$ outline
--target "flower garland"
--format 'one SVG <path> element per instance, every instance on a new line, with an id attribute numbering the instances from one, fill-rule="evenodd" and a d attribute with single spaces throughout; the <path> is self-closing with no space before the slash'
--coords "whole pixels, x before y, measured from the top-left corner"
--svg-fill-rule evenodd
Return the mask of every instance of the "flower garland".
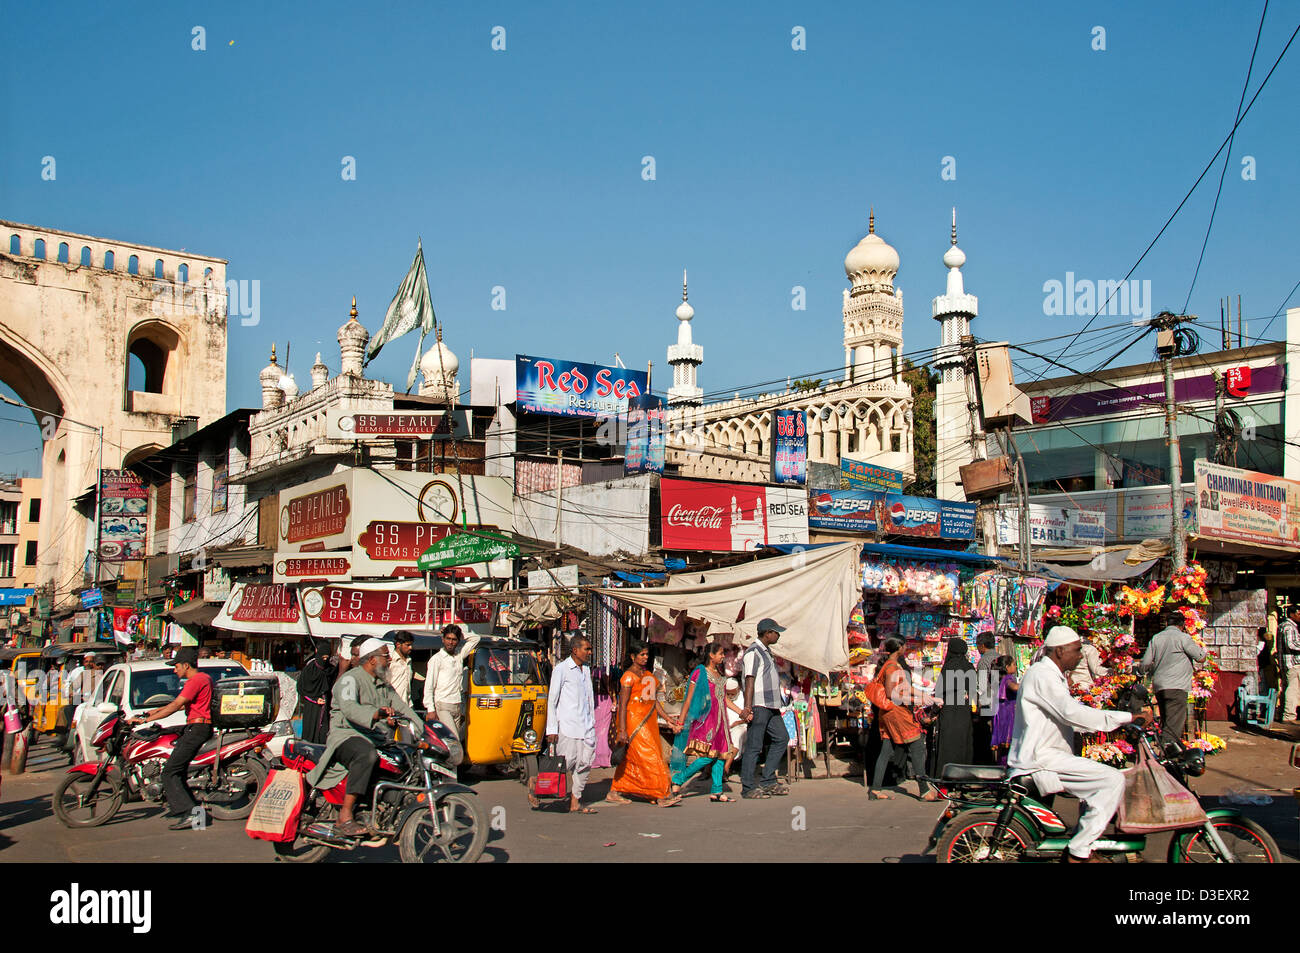
<path id="1" fill-rule="evenodd" d="M 1164 605 L 1166 594 L 1166 587 L 1153 582 L 1144 590 L 1125 586 L 1121 587 L 1116 613 L 1121 616 L 1144 617 L 1159 611 Z"/>
<path id="2" fill-rule="evenodd" d="M 1188 747 L 1195 748 L 1203 751 L 1208 755 L 1219 753 L 1226 748 L 1226 741 L 1221 737 L 1208 732 L 1200 732 L 1196 738 L 1188 742 Z"/>

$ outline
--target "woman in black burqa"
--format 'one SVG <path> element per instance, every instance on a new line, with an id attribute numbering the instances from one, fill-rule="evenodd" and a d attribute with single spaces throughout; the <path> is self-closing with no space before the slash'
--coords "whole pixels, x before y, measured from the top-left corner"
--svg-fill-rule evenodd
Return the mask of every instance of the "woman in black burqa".
<path id="1" fill-rule="evenodd" d="M 301 737 L 305 742 L 325 744 L 329 729 L 329 718 L 332 686 L 337 676 L 337 667 L 329 643 L 322 642 L 317 645 L 315 654 L 304 665 L 298 681 L 298 686 L 302 715 Z"/>
<path id="2" fill-rule="evenodd" d="M 941 776 L 945 764 L 973 764 L 973 719 L 971 706 L 975 696 L 975 668 L 969 660 L 965 641 L 960 636 L 949 639 L 946 656 L 939 677 L 938 690 L 943 703 L 936 721 L 937 738 L 934 750 L 933 777 Z"/>

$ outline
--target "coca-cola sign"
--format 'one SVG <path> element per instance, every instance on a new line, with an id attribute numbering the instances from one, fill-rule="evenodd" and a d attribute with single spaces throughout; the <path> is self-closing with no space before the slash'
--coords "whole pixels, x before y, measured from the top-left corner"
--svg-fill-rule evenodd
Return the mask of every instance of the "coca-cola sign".
<path id="1" fill-rule="evenodd" d="M 751 484 L 722 483 L 664 478 L 660 487 L 662 544 L 664 549 L 721 552 L 751 551 L 772 543 L 807 543 L 807 499 L 805 491 Z"/>

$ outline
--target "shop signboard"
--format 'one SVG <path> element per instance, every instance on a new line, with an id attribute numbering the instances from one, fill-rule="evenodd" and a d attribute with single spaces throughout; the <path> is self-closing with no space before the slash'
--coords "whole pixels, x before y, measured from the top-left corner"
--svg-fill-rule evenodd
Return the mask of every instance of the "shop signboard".
<path id="1" fill-rule="evenodd" d="M 141 477 L 129 470 L 100 470 L 101 500 L 100 504 L 99 559 L 103 562 L 121 562 L 144 559 L 147 530 L 148 488 Z"/>
<path id="2" fill-rule="evenodd" d="M 0 606 L 25 606 L 27 599 L 35 593 L 35 589 L 31 588 L 0 588 Z"/>
<path id="3" fill-rule="evenodd" d="M 236 583 L 229 597 L 212 623 L 214 627 L 262 634 L 307 635 L 308 631 L 300 605 L 298 592 L 292 587 L 273 582 L 269 583 Z"/>
<path id="4" fill-rule="evenodd" d="M 1199 458 L 1194 463 L 1198 536 L 1300 550 L 1300 482 L 1272 475 L 1215 464 Z"/>
<path id="5" fill-rule="evenodd" d="M 84 590 L 81 594 L 81 601 L 82 607 L 87 609 L 100 607 L 104 605 L 102 589 L 97 588 Z"/>
<path id="6" fill-rule="evenodd" d="M 625 451 L 625 475 L 645 473 L 663 474 L 665 455 L 666 414 L 663 399 L 654 395 L 642 395 L 628 401 L 627 422 L 627 435 Z"/>
<path id="7" fill-rule="evenodd" d="M 470 593 L 455 597 L 455 612 L 453 617 L 451 593 L 445 592 L 430 593 L 420 585 L 403 584 L 399 586 L 372 587 L 333 585 L 302 590 L 302 606 L 314 636 L 355 636 L 361 634 L 385 635 L 391 629 L 420 629 L 456 622 L 465 625 L 471 632 L 490 633 L 492 625 L 492 607 L 489 601 Z"/>
<path id="8" fill-rule="evenodd" d="M 448 535 L 428 547 L 419 557 L 416 565 L 423 573 L 479 563 L 486 563 L 504 559 L 513 559 L 519 555 L 519 547 L 503 538 L 463 532 Z"/>
<path id="9" fill-rule="evenodd" d="M 1031 546 L 1104 546 L 1106 539 L 1106 516 L 1104 512 L 1031 504 L 1029 508 Z M 997 510 L 996 521 L 999 545 L 1017 545 L 1019 541 L 1019 509 L 1013 505 Z"/>
<path id="10" fill-rule="evenodd" d="M 326 435 L 332 439 L 359 441 L 404 439 L 409 440 L 432 439 L 460 439 L 470 436 L 469 409 L 454 409 L 449 416 L 445 410 L 428 411 L 380 412 L 332 411 L 327 416 Z"/>
<path id="11" fill-rule="evenodd" d="M 233 582 L 229 571 L 220 566 L 212 564 L 204 569 L 203 594 L 203 600 L 209 602 L 224 602 L 231 594 Z"/>
<path id="12" fill-rule="evenodd" d="M 547 415 L 595 418 L 611 418 L 627 416 L 629 400 L 645 394 L 648 389 L 648 373 L 643 371 L 546 358 L 516 355 L 516 398 L 518 410 Z"/>
<path id="13" fill-rule="evenodd" d="M 840 461 L 841 479 L 841 489 L 863 489 L 902 493 L 904 476 L 903 472 L 848 458 L 842 456 Z"/>
<path id="14" fill-rule="evenodd" d="M 352 557 L 351 551 L 337 552 L 294 553 L 290 552 L 277 553 L 273 563 L 273 581 L 284 583 L 350 581 Z"/>
<path id="15" fill-rule="evenodd" d="M 570 564 L 548 569 L 530 570 L 525 574 L 529 591 L 548 590 L 559 588 L 577 589 L 579 582 L 579 571 L 577 565 Z M 529 602 L 534 601 L 538 596 L 529 596 Z"/>
<path id="16" fill-rule="evenodd" d="M 1120 529 L 1121 539 L 1138 540 L 1153 538 L 1167 538 L 1171 531 L 1171 494 L 1168 486 L 1159 487 L 1128 489 L 1123 490 L 1120 508 L 1123 520 Z M 1183 488 L 1183 519 L 1186 532 L 1196 533 L 1197 515 L 1194 493 L 1194 484 L 1185 484 Z"/>
<path id="17" fill-rule="evenodd" d="M 85 628 L 90 625 L 91 615 L 89 611 L 74 612 L 74 628 Z"/>
<path id="18" fill-rule="evenodd" d="M 772 412 L 770 441 L 772 482 L 776 484 L 796 484 L 801 486 L 807 484 L 808 443 L 805 411 L 799 410 L 779 409 Z"/>
<path id="19" fill-rule="evenodd" d="M 226 512 L 228 505 L 228 492 L 229 468 L 227 464 L 223 464 L 213 470 L 213 480 L 211 513 L 215 514 Z"/>
<path id="20" fill-rule="evenodd" d="M 280 493 L 279 535 L 279 549 L 304 551 L 316 549 L 335 549 L 352 544 L 350 537 L 353 497 L 350 491 L 354 472 L 347 472 L 318 479 Z"/>
<path id="21" fill-rule="evenodd" d="M 353 517 L 356 536 L 350 553 L 352 578 L 390 577 L 419 573 L 417 561 L 430 546 L 449 536 L 467 530 L 479 533 L 507 535 L 514 530 L 513 492 L 510 481 L 501 477 L 443 475 L 406 471 L 353 471 L 352 476 L 357 504 Z M 511 558 L 466 564 L 458 577 L 508 579 L 514 567 Z"/>
<path id="22" fill-rule="evenodd" d="M 884 494 L 880 491 L 864 490 L 838 490 L 820 491 L 814 490 L 809 493 L 809 513 L 808 520 L 810 528 L 873 533 L 878 530 L 877 503 Z"/>
<path id="23" fill-rule="evenodd" d="M 933 499 L 886 492 L 877 503 L 877 520 L 880 533 L 948 539 L 969 540 L 974 538 L 977 504 Z"/>
<path id="24" fill-rule="evenodd" d="M 669 550 L 690 550 L 720 552 L 752 551 L 767 544 L 808 542 L 808 496 L 802 488 L 783 487 L 664 478 L 660 485 L 662 548 Z"/>
<path id="25" fill-rule="evenodd" d="M 134 606 L 137 598 L 137 580 L 119 580 L 116 587 L 115 598 L 116 604 L 120 606 Z"/>
<path id="26" fill-rule="evenodd" d="M 1063 420 L 1122 413 L 1137 410 L 1151 410 L 1164 404 L 1164 382 L 1158 380 L 1124 387 L 1103 388 L 1060 396 L 1037 396 L 1030 401 L 1033 423 L 1050 423 Z M 1234 397 L 1279 393 L 1285 388 L 1285 367 L 1281 365 L 1267 365 L 1260 367 L 1233 368 L 1235 393 L 1228 391 Z M 1213 401 L 1216 395 L 1214 374 L 1212 372 L 1179 378 L 1175 382 L 1175 398 L 1177 402 Z"/>

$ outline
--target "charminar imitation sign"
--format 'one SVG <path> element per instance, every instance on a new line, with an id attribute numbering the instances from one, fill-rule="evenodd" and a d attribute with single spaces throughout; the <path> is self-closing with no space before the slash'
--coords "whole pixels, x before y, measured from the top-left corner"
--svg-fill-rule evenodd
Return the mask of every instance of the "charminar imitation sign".
<path id="1" fill-rule="evenodd" d="M 1271 475 L 1214 464 L 1198 459 L 1195 463 L 1196 503 L 1200 536 L 1300 550 L 1300 483 Z"/>

